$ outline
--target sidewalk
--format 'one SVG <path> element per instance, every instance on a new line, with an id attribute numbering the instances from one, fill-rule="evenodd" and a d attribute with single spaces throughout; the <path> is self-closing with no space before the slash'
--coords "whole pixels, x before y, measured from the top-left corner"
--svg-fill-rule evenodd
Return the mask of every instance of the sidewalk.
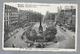
<path id="1" fill-rule="evenodd" d="M 66 33 L 70 36 L 72 36 L 72 39 L 74 35 L 75 37 L 75 32 L 71 32 L 73 31 L 66 29 L 68 28 L 63 27 L 66 31 Z"/>

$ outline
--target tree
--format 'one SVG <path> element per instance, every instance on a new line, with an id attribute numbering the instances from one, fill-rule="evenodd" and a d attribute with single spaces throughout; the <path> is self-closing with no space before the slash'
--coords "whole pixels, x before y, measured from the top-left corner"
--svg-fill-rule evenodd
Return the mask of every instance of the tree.
<path id="1" fill-rule="evenodd" d="M 35 41 L 37 38 L 37 34 L 35 30 L 31 30 L 29 34 L 28 33 L 29 36 L 27 38 L 32 41 Z"/>
<path id="2" fill-rule="evenodd" d="M 51 41 L 54 40 L 55 36 L 57 32 L 56 28 L 52 27 L 48 27 L 44 33 L 44 35 L 47 41 Z"/>

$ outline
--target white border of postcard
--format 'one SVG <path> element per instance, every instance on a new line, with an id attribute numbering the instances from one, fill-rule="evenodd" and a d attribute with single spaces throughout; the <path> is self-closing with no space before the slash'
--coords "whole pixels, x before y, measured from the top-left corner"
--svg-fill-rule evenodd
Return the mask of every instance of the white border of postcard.
<path id="1" fill-rule="evenodd" d="M 76 51 L 77 50 L 77 28 L 78 28 L 78 4 L 75 4 L 76 5 L 76 32 L 75 32 L 75 35 L 76 37 L 75 37 L 75 49 L 59 49 L 59 48 L 27 48 L 27 49 L 26 48 L 4 48 L 4 6 L 6 3 L 17 3 L 17 4 L 20 3 L 21 4 L 22 3 L 22 4 L 27 4 L 23 2 L 5 2 L 5 3 L 3 3 L 3 32 L 2 32 L 2 48 L 3 50 L 16 51 L 17 50 L 17 51 Z M 51 4 L 51 3 L 33 3 L 31 2 L 31 4 Z M 71 3 L 59 3 L 59 4 L 71 4 Z M 53 3 L 53 4 L 58 4 L 58 3 Z M 73 3 L 72 4 L 73 4 Z"/>

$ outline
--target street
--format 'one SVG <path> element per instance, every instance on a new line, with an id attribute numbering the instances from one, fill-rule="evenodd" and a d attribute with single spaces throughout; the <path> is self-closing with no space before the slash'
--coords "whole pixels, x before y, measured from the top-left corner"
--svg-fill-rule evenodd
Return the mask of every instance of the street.
<path id="1" fill-rule="evenodd" d="M 59 26 L 55 27 L 57 28 L 57 33 L 56 37 L 58 42 L 47 47 L 49 48 L 53 48 L 51 47 L 56 48 L 67 48 L 67 49 L 71 48 L 71 49 L 75 48 L 75 38 L 73 38 L 74 33 L 73 35 L 69 30 L 66 30 L 66 32 L 62 30 Z"/>
<path id="2" fill-rule="evenodd" d="M 74 35 L 75 34 L 70 31 L 66 29 L 66 31 L 62 30 L 59 26 L 56 26 L 57 32 L 56 36 L 56 40 L 59 41 L 57 43 L 53 43 L 47 46 L 46 48 L 71 48 L 71 49 L 75 48 L 75 38 L 73 38 Z M 26 31 L 22 28 L 21 28 L 18 33 L 17 33 L 10 38 L 5 42 L 5 45 L 9 46 L 7 47 L 13 47 L 11 46 L 18 48 L 27 48 L 27 43 L 24 42 L 21 38 L 22 34 Z M 34 26 L 34 27 L 37 31 L 38 28 L 38 24 L 39 25 L 37 22 Z M 43 28 L 47 27 L 44 25 L 43 25 Z M 42 29 L 44 30 L 46 29 Z M 27 29 L 27 28 L 26 27 L 26 29 Z"/>

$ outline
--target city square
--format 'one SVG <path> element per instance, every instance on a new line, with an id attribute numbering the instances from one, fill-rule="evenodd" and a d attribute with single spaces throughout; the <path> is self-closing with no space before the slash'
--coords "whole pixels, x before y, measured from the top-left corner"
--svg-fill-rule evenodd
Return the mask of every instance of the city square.
<path id="1" fill-rule="evenodd" d="M 38 5 L 34 4 L 36 5 L 29 4 L 29 5 L 33 5 L 29 7 L 28 4 L 26 8 L 22 8 L 19 4 L 16 4 L 20 6 L 17 7 L 13 6 L 9 6 L 11 5 L 7 3 L 6 5 L 5 3 L 4 14 L 4 43 L 3 41 L 4 45 L 3 47 L 6 48 L 27 48 L 25 49 L 30 48 L 52 48 L 67 49 L 75 49 L 76 41 L 75 43 L 76 33 L 76 5 L 63 5 L 65 6 L 57 4 L 57 6 L 49 5 L 43 5 L 43 4 Z M 40 9 L 41 8 L 43 9 Z"/>

